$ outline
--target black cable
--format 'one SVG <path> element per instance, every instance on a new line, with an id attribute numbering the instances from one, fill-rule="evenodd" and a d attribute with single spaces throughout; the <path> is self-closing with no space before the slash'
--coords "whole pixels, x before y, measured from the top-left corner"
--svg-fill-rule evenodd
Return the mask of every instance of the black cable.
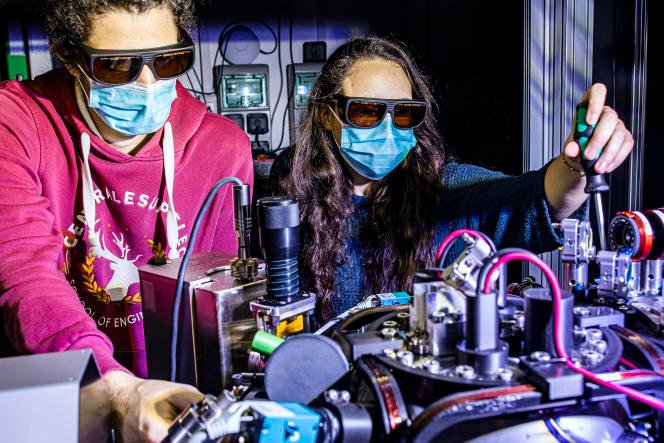
<path id="1" fill-rule="evenodd" d="M 281 54 L 281 14 L 277 13 L 277 27 L 278 49 L 277 57 L 278 57 L 279 74 L 280 78 L 278 95 L 273 110 L 273 112 L 270 118 L 270 124 L 269 128 L 270 132 L 270 145 L 269 149 L 272 151 L 273 146 L 272 142 L 273 124 L 276 113 L 281 97 L 283 90 L 283 82 L 284 84 L 283 76 Z M 275 151 L 275 152 L 280 149 L 278 147 Z"/>
<path id="2" fill-rule="evenodd" d="M 508 253 L 517 252 L 530 252 L 520 248 L 505 248 L 500 250 L 486 260 L 483 264 L 478 276 L 477 282 L 476 295 L 479 296 L 483 294 L 483 290 L 490 268 L 503 256 Z"/>
<path id="3" fill-rule="evenodd" d="M 229 41 L 229 37 L 236 28 L 236 24 L 246 19 L 235 19 L 223 27 L 219 35 L 217 50 L 215 53 L 215 57 L 213 61 L 213 68 L 216 67 L 217 59 L 219 55 L 222 55 L 222 59 L 219 68 L 219 72 L 216 84 L 214 85 L 215 93 L 218 94 L 219 102 L 219 108 L 217 111 L 220 115 L 223 105 L 223 100 L 222 100 L 220 87 L 223 76 L 223 69 L 225 61 L 225 54 Z"/>
<path id="4" fill-rule="evenodd" d="M 218 106 L 217 113 L 221 114 L 223 106 L 223 102 L 221 89 L 221 85 L 223 77 L 223 67 L 225 59 L 222 54 L 221 63 L 219 69 L 219 73 L 214 86 L 215 93 L 218 97 Z M 227 30 L 235 21 L 233 21 L 226 25 L 219 34 L 218 41 L 217 51 L 215 51 L 215 57 L 213 61 L 213 70 L 216 66 L 217 60 L 218 55 L 222 52 L 222 39 Z M 227 48 L 228 41 L 224 42 Z"/>
<path id="5" fill-rule="evenodd" d="M 262 20 L 253 18 L 238 18 L 226 24 L 220 33 L 218 40 L 218 46 L 213 65 L 216 65 L 216 62 L 218 55 L 222 55 L 222 64 L 225 57 L 225 50 L 221 49 L 223 40 L 228 40 L 232 34 L 238 27 L 241 22 L 253 22 L 258 23 L 265 27 L 272 35 L 275 42 L 275 47 L 270 51 L 259 50 L 260 53 L 269 55 L 276 51 L 279 43 L 277 36 L 273 29 L 267 23 Z M 233 63 L 227 60 L 229 64 Z"/>
<path id="6" fill-rule="evenodd" d="M 195 74 L 200 87 L 200 91 L 204 91 L 204 75 L 202 58 L 202 43 L 200 29 L 200 25 L 197 28 L 198 42 L 199 56 L 200 76 L 200 80 L 194 69 L 194 74 Z M 203 101 L 207 107 L 207 101 L 206 103 L 205 95 L 203 95 Z"/>
<path id="7" fill-rule="evenodd" d="M 485 242 L 490 246 L 492 253 L 494 253 L 497 251 L 497 247 L 491 238 L 485 234 L 479 231 L 476 231 Z M 450 244 L 441 256 L 441 257 L 435 265 L 439 268 L 443 268 L 447 255 L 450 249 L 452 244 Z M 456 240 L 462 237 L 458 237 Z"/>
<path id="8" fill-rule="evenodd" d="M 226 56 L 226 52 L 228 45 L 230 41 L 230 38 L 234 31 L 238 29 L 239 25 L 234 25 L 233 27 L 225 29 L 220 35 L 218 41 L 218 51 L 222 58 L 221 62 L 222 66 L 225 62 L 232 65 L 234 63 L 229 60 L 227 60 Z"/>
<path id="9" fill-rule="evenodd" d="M 290 89 L 288 97 L 282 120 L 282 132 L 279 144 L 276 150 L 281 150 L 285 131 L 285 122 L 288 112 L 290 104 L 293 98 L 294 92 L 294 77 L 293 79 L 293 84 L 289 84 L 288 86 Z M 288 0 L 289 8 L 289 49 L 290 53 L 291 69 L 295 70 L 294 69 L 293 42 L 293 21 L 292 0 Z M 291 139 L 291 145 L 295 142 Z"/>
<path id="10" fill-rule="evenodd" d="M 173 382 L 176 381 L 177 365 L 177 346 L 179 331 L 179 326 L 180 308 L 185 272 L 191 256 L 193 252 L 200 225 L 204 216 L 220 188 L 227 184 L 233 182 L 239 185 L 243 185 L 242 181 L 235 177 L 227 177 L 217 182 L 209 192 L 200 209 L 195 219 L 185 253 L 180 264 L 176 282 L 176 287 L 173 302 L 170 345 L 170 369 L 169 380 Z"/>
<path id="11" fill-rule="evenodd" d="M 223 100 L 222 96 L 221 85 L 223 81 L 223 71 L 225 58 L 222 56 L 221 64 L 220 64 L 218 77 L 217 82 L 215 85 L 215 89 L 217 90 L 219 103 L 219 109 L 216 111 L 221 114 L 223 106 Z M 223 44 L 227 47 L 228 43 L 228 39 Z M 218 51 L 221 51 L 220 46 Z"/>
<path id="12" fill-rule="evenodd" d="M 202 82 L 198 75 L 198 73 L 194 70 L 196 69 L 191 69 L 195 77 L 200 89 L 202 90 L 203 89 L 202 84 Z M 193 82 L 192 85 L 193 87 Z"/>
<path id="13" fill-rule="evenodd" d="M 203 83 L 201 79 L 202 78 L 199 78 L 198 74 L 195 69 L 194 70 L 192 66 L 191 72 L 192 71 L 195 77 L 200 89 L 194 92 L 200 95 L 203 95 L 203 100 L 207 107 L 207 102 L 203 94 Z M 194 88 L 194 84 L 188 76 L 191 86 L 192 84 L 192 88 Z"/>
<path id="14" fill-rule="evenodd" d="M 265 22 L 261 20 L 256 20 L 256 22 L 260 23 L 268 29 L 272 35 L 275 41 L 275 47 L 270 51 L 263 51 L 262 48 L 259 52 L 263 54 L 268 55 L 273 54 L 277 49 L 279 45 L 279 41 L 273 29 Z"/>
<path id="15" fill-rule="evenodd" d="M 188 72 L 184 75 L 186 75 L 189 82 L 192 87 L 191 88 L 187 88 L 185 87 L 186 90 L 191 92 L 195 94 L 206 94 L 211 95 L 216 93 L 214 91 L 210 92 L 208 92 L 200 90 L 195 89 L 194 85 L 190 77 Z"/>
<path id="16" fill-rule="evenodd" d="M 194 87 L 194 85 L 192 81 L 188 70 L 185 75 L 186 75 L 188 81 L 191 87 L 192 88 L 184 88 L 192 92 L 196 93 L 196 91 Z"/>
<path id="17" fill-rule="evenodd" d="M 238 18 L 226 24 L 219 34 L 217 50 L 212 65 L 214 70 L 215 66 L 216 68 L 218 56 L 221 55 L 222 59 L 219 67 L 217 80 L 214 86 L 215 94 L 219 95 L 219 105 L 218 113 L 221 113 L 221 109 L 223 104 L 223 100 L 221 96 L 222 92 L 220 88 L 223 76 L 223 71 L 224 63 L 227 62 L 232 65 L 233 63 L 226 59 L 226 50 L 232 33 L 240 27 L 242 22 L 254 22 L 263 26 L 271 33 L 274 40 L 274 47 L 270 51 L 266 51 L 259 49 L 260 53 L 268 55 L 273 53 L 280 48 L 280 39 L 274 31 L 272 27 L 262 20 L 253 18 Z M 280 68 L 280 75 L 281 83 L 283 83 L 283 75 L 281 72 L 281 60 L 279 60 Z M 272 121 L 270 121 L 270 128 L 272 125 Z"/>
<path id="18" fill-rule="evenodd" d="M 215 92 L 211 92 L 201 91 L 193 88 L 189 88 L 185 87 L 185 91 L 186 90 L 192 93 L 200 95 L 211 95 L 216 94 Z"/>
<path id="19" fill-rule="evenodd" d="M 203 85 L 194 67 L 193 63 L 192 66 L 190 70 L 194 75 L 198 83 L 199 89 L 203 91 Z M 198 27 L 197 29 L 198 33 L 198 37 L 199 55 L 198 57 L 202 67 L 202 54 L 200 51 L 200 32 Z M 196 89 L 194 84 L 191 80 L 189 76 L 189 71 L 187 71 L 187 76 L 190 82 L 192 89 Z M 201 66 L 201 70 L 202 72 L 202 68 Z"/>

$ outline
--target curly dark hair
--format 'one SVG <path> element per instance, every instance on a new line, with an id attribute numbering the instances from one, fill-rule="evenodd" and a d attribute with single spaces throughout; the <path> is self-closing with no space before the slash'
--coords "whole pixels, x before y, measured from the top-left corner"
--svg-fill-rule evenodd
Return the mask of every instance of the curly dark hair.
<path id="1" fill-rule="evenodd" d="M 45 6 L 44 27 L 49 39 L 51 51 L 59 57 L 64 64 L 73 64 L 78 56 L 77 44 L 85 40 L 91 27 L 91 21 L 94 16 L 118 9 L 141 13 L 154 8 L 165 6 L 170 8 L 176 21 L 176 25 L 181 29 L 188 31 L 192 29 L 195 23 L 194 6 L 194 0 L 47 0 Z"/>
<path id="2" fill-rule="evenodd" d="M 441 184 L 446 160 L 441 138 L 434 115 L 435 102 L 427 79 L 402 43 L 382 37 L 375 36 L 350 39 L 336 50 L 323 67 L 312 88 L 310 97 L 300 123 L 300 134 L 293 149 L 289 174 L 280 180 L 281 191 L 299 200 L 302 222 L 301 226 L 302 244 L 300 262 L 302 285 L 305 290 L 316 292 L 319 299 L 322 318 L 330 315 L 336 267 L 340 262 L 347 219 L 353 211 L 353 187 L 351 179 L 344 171 L 342 158 L 331 133 L 324 128 L 320 120 L 320 115 L 342 88 L 342 84 L 354 64 L 361 59 L 382 59 L 394 62 L 402 68 L 410 80 L 414 99 L 425 100 L 429 105 L 424 122 L 414 130 L 418 142 L 402 163 L 384 178 L 371 184 L 369 198 L 370 231 L 365 258 L 364 294 L 407 289 L 411 285 L 414 272 L 432 263 L 432 244 Z"/>

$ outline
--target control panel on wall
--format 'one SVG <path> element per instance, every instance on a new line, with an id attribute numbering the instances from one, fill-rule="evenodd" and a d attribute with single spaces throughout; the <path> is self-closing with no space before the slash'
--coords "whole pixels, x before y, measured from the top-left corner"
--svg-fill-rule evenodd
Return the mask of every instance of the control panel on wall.
<path id="1" fill-rule="evenodd" d="M 248 65 L 222 65 L 214 67 L 214 73 L 215 83 L 218 87 L 217 102 L 219 113 L 229 118 L 238 124 L 250 137 L 253 149 L 270 150 L 269 101 L 269 70 L 267 65 L 252 64 Z"/>
<path id="2" fill-rule="evenodd" d="M 303 113 L 313 85 L 322 67 L 322 63 L 302 63 L 288 65 L 287 74 L 289 87 L 292 88 L 293 99 L 289 101 L 289 108 L 288 110 L 291 144 L 294 143 L 299 133 L 299 122 Z"/>

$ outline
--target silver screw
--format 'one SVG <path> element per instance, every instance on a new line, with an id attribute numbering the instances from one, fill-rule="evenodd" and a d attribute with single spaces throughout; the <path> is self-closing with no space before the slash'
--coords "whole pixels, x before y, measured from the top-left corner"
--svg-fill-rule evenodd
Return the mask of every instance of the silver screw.
<path id="1" fill-rule="evenodd" d="M 414 362 L 414 356 L 412 352 L 410 351 L 405 350 L 401 350 L 396 353 L 396 355 L 399 361 L 403 364 L 408 366 L 412 366 Z"/>
<path id="2" fill-rule="evenodd" d="M 440 323 L 444 322 L 447 315 L 447 312 L 440 310 L 432 313 L 430 317 L 433 323 Z"/>
<path id="3" fill-rule="evenodd" d="M 520 329 L 524 329 L 525 325 L 525 315 L 522 313 L 515 313 L 513 316 L 515 323 L 519 328 Z"/>
<path id="4" fill-rule="evenodd" d="M 602 356 L 597 352 L 593 350 L 584 350 L 586 351 L 582 351 L 583 359 L 584 359 L 584 363 L 589 366 L 594 366 L 600 362 L 601 362 L 602 358 Z"/>
<path id="5" fill-rule="evenodd" d="M 586 337 L 587 334 L 585 329 L 582 328 L 576 325 L 573 328 L 574 339 L 579 339 L 579 340 Z"/>
<path id="6" fill-rule="evenodd" d="M 600 340 L 603 338 L 603 334 L 601 330 L 599 329 L 594 328 L 590 328 L 586 330 L 587 334 L 587 339 L 589 343 Z"/>
<path id="7" fill-rule="evenodd" d="M 588 308 L 579 306 L 580 307 L 574 307 L 573 309 L 573 313 L 577 316 L 582 317 L 586 317 L 590 314 L 590 310 Z"/>
<path id="8" fill-rule="evenodd" d="M 473 367 L 468 365 L 459 365 L 455 367 L 454 371 L 456 375 L 464 379 L 471 379 L 475 378 L 475 371 Z"/>
<path id="9" fill-rule="evenodd" d="M 507 382 L 511 381 L 513 376 L 513 372 L 509 368 L 503 367 L 499 368 L 498 368 L 495 374 L 500 380 Z"/>
<path id="10" fill-rule="evenodd" d="M 397 332 L 396 328 L 391 327 L 381 328 L 381 334 L 384 338 L 388 339 L 392 339 L 396 336 Z"/>
<path id="11" fill-rule="evenodd" d="M 388 320 L 384 322 L 383 323 L 383 327 L 386 328 L 396 328 L 397 326 L 397 322 L 393 320 Z"/>
<path id="12" fill-rule="evenodd" d="M 598 340 L 596 341 L 591 343 L 591 348 L 597 352 L 601 354 L 606 354 L 607 350 L 607 342 L 603 340 Z"/>
<path id="13" fill-rule="evenodd" d="M 434 374 L 440 373 L 440 364 L 437 360 L 433 359 L 429 359 L 424 362 L 424 365 L 427 371 Z"/>
<path id="14" fill-rule="evenodd" d="M 411 350 L 415 353 L 419 355 L 423 355 L 429 353 L 429 343 L 427 339 L 423 337 L 418 337 L 416 336 L 411 338 L 409 345 Z"/>
<path id="15" fill-rule="evenodd" d="M 327 391 L 325 395 L 326 396 L 328 401 L 334 403 L 338 401 L 339 397 L 339 392 L 333 389 L 331 389 Z"/>
<path id="16" fill-rule="evenodd" d="M 541 362 L 547 362 L 551 360 L 551 356 L 548 352 L 544 351 L 534 351 L 529 355 L 529 359 L 532 361 Z"/>

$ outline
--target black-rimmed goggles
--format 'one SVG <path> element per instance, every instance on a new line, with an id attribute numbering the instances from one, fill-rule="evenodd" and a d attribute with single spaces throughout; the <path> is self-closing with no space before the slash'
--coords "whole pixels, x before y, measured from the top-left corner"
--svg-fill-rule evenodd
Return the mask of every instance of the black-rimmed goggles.
<path id="1" fill-rule="evenodd" d="M 119 85 L 134 82 L 140 75 L 144 65 L 148 65 L 157 79 L 169 79 L 177 77 L 187 72 L 193 66 L 195 55 L 194 43 L 186 33 L 182 32 L 183 38 L 179 43 L 166 46 L 141 50 L 115 50 L 91 48 L 81 43 L 78 45 L 80 52 L 82 67 L 86 74 L 96 82 L 109 85 Z"/>
<path id="2" fill-rule="evenodd" d="M 410 100 L 404 100 L 382 99 L 358 97 L 348 97 L 340 95 L 334 97 L 337 102 L 339 114 L 343 122 L 351 126 L 362 128 L 371 128 L 380 124 L 388 111 L 391 115 L 394 126 L 400 129 L 411 129 L 417 127 L 424 121 L 428 105 L 426 101 Z"/>

